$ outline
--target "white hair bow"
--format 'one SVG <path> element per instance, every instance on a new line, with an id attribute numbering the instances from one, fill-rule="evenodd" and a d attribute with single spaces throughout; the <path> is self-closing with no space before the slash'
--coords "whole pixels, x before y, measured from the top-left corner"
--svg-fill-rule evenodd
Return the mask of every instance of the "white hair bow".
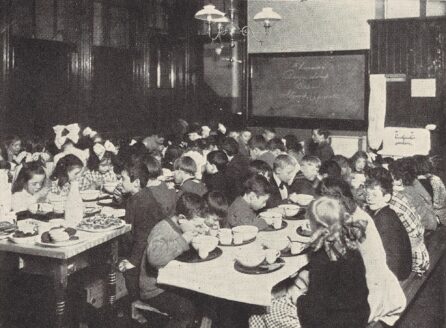
<path id="1" fill-rule="evenodd" d="M 102 160 L 103 156 L 104 156 L 105 152 L 110 152 L 116 155 L 117 154 L 117 150 L 115 146 L 109 141 L 107 140 L 103 145 L 99 143 L 97 143 L 93 146 L 93 150 L 99 159 L 100 160 Z"/>
<path id="2" fill-rule="evenodd" d="M 66 142 L 68 140 L 72 141 L 75 144 L 77 144 L 79 137 L 80 128 L 78 124 L 74 123 L 66 126 L 64 125 L 58 125 L 53 127 L 54 133 L 55 131 L 55 145 L 59 148 L 57 149 L 61 149 L 62 147 Z"/>
<path id="3" fill-rule="evenodd" d="M 132 146 L 136 144 L 138 142 L 134 139 L 133 138 L 129 144 L 129 146 Z"/>
<path id="4" fill-rule="evenodd" d="M 84 128 L 84 129 L 82 133 L 83 136 L 87 136 L 91 138 L 94 138 L 97 134 L 98 133 L 89 127 L 88 127 Z"/>
<path id="5" fill-rule="evenodd" d="M 209 127 L 210 126 L 203 125 L 201 128 L 201 134 L 203 138 L 205 138 L 209 137 L 211 130 Z"/>
<path id="6" fill-rule="evenodd" d="M 226 128 L 222 123 L 218 123 L 218 131 L 222 133 L 222 134 L 226 134 Z"/>

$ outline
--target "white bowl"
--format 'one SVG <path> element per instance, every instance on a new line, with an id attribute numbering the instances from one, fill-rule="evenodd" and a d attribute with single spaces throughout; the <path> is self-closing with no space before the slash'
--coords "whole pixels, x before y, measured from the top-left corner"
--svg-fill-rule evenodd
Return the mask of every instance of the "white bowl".
<path id="1" fill-rule="evenodd" d="M 309 204 L 314 198 L 312 195 L 304 194 L 297 194 L 292 197 L 292 201 L 297 203 L 300 205 L 304 206 L 308 206 Z"/>
<path id="2" fill-rule="evenodd" d="M 86 201 L 90 201 L 98 199 L 99 195 L 100 195 L 100 191 L 98 190 L 82 190 L 84 191 L 80 191 L 80 192 L 82 199 Z"/>
<path id="3" fill-rule="evenodd" d="M 219 241 L 217 237 L 211 236 L 206 236 L 202 235 L 204 236 L 197 236 L 192 239 L 192 245 L 194 249 L 200 252 L 200 251 L 204 253 L 209 253 L 213 251 L 217 246 Z"/>
<path id="4" fill-rule="evenodd" d="M 242 234 L 243 238 L 243 241 L 247 241 L 256 237 L 258 233 L 258 228 L 254 226 L 248 225 L 240 225 L 242 226 L 233 227 L 232 230 L 233 234 Z"/>
<path id="5" fill-rule="evenodd" d="M 267 248 L 269 249 L 273 249 L 281 251 L 289 247 L 290 243 L 289 239 L 283 236 L 271 237 L 273 236 L 269 237 L 267 238 L 269 239 L 263 239 L 261 243 Z"/>
<path id="6" fill-rule="evenodd" d="M 265 251 L 259 247 L 260 248 L 253 248 L 240 250 L 236 255 L 236 261 L 240 263 L 242 265 L 246 267 L 255 267 L 261 264 L 265 259 Z"/>
<path id="7" fill-rule="evenodd" d="M 290 217 L 292 217 L 298 214 L 300 207 L 299 205 L 291 204 L 281 204 L 283 205 L 279 205 L 278 207 L 284 210 L 285 216 Z"/>
<path id="8" fill-rule="evenodd" d="M 46 203 L 37 203 L 30 205 L 29 210 L 31 213 L 36 214 L 46 214 L 52 212 L 54 208 L 52 204 Z"/>

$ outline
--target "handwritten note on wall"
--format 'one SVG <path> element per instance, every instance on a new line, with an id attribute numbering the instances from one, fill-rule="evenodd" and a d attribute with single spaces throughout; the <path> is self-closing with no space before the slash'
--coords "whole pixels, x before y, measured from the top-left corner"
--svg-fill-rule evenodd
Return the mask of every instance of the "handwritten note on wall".
<path id="1" fill-rule="evenodd" d="M 422 128 L 411 128 L 389 127 L 384 128 L 383 145 L 383 149 L 379 152 L 383 155 L 388 156 L 411 156 L 419 154 L 422 155 L 427 155 L 431 149 L 430 132 L 429 130 Z"/>
<path id="2" fill-rule="evenodd" d="M 347 119 L 360 120 L 364 119 L 365 71 L 365 56 L 361 54 L 347 55 L 297 56 L 291 55 L 266 55 L 251 56 L 251 101 L 252 114 L 258 116 L 269 116 L 330 119 Z"/>

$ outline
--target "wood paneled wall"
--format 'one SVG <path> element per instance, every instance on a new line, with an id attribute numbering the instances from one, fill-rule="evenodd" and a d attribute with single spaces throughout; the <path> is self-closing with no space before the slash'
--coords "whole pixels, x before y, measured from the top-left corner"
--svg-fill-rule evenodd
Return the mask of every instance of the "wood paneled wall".
<path id="1" fill-rule="evenodd" d="M 125 133 L 142 134 L 154 129 L 164 129 L 170 125 L 171 120 L 181 117 L 199 119 L 205 114 L 199 100 L 199 92 L 203 87 L 202 46 L 204 41 L 197 36 L 198 22 L 193 19 L 194 14 L 202 4 L 200 0 L 177 1 L 166 0 L 6 0 L 0 3 L 0 45 L 1 54 L 0 105 L 2 117 L 0 127 L 0 133 L 38 134 L 51 132 L 51 122 L 67 123 L 75 121 L 93 126 L 103 131 L 118 134 Z M 29 54 L 21 50 L 31 48 L 39 52 L 43 58 L 48 58 L 51 49 L 66 49 L 65 59 L 69 68 L 53 72 L 48 76 L 64 74 L 63 82 L 66 90 L 63 96 L 58 95 L 57 107 L 50 104 L 46 112 L 51 113 L 53 119 L 47 120 L 32 99 L 26 104 L 31 118 L 25 124 L 17 114 L 17 90 L 11 90 L 20 80 L 18 76 L 19 70 L 14 57 L 21 53 L 25 62 L 30 62 Z M 37 129 L 31 120 L 40 120 L 46 122 Z M 45 89 L 46 85 L 42 85 L 34 96 L 39 96 L 40 89 Z M 21 87 L 26 88 L 29 78 Z"/>
<path id="2" fill-rule="evenodd" d="M 371 27 L 370 74 L 384 74 L 401 73 L 407 76 L 406 82 L 388 83 L 386 126 L 399 126 L 422 127 L 429 123 L 437 124 L 440 128 L 444 128 L 445 107 L 446 65 L 446 17 L 435 17 L 430 18 L 420 18 L 373 20 L 369 21 Z M 437 83 L 437 96 L 433 98 L 411 98 L 411 80 L 416 78 L 435 78 Z"/>

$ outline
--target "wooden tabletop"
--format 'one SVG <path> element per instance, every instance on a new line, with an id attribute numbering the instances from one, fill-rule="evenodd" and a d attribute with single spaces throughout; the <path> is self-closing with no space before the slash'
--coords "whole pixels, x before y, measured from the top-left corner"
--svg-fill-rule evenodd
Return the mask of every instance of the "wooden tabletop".
<path id="1" fill-rule="evenodd" d="M 68 259 L 76 255 L 115 238 L 128 232 L 131 230 L 131 225 L 127 224 L 120 228 L 106 232 L 97 233 L 78 231 L 76 235 L 83 241 L 72 246 L 55 248 L 51 247 L 40 246 L 34 243 L 24 244 L 17 244 L 6 239 L 0 241 L 0 252 L 9 252 L 19 254 L 31 255 L 61 259 Z M 36 238 L 40 238 L 40 236 L 36 236 Z"/>

